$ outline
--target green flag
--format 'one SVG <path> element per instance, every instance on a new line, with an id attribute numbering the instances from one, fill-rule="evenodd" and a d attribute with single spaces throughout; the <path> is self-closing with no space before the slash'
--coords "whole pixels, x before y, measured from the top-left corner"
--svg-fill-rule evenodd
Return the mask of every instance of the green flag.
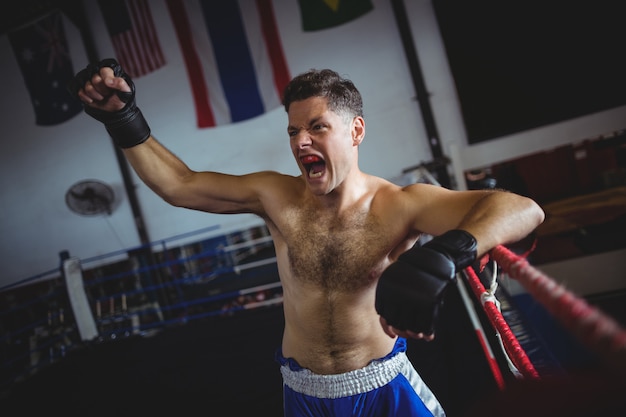
<path id="1" fill-rule="evenodd" d="M 303 31 L 314 31 L 333 27 L 350 21 L 372 10 L 373 6 L 370 0 L 298 0 L 300 5 Z"/>

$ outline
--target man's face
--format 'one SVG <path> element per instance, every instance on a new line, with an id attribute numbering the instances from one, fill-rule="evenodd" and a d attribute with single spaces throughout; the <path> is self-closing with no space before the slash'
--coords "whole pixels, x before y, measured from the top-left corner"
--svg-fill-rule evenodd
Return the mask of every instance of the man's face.
<path id="1" fill-rule="evenodd" d="M 316 194 L 321 195 L 328 194 L 341 184 L 355 164 L 356 147 L 362 138 L 355 140 L 354 120 L 359 118 L 350 118 L 329 110 L 326 99 L 321 97 L 313 97 L 308 99 L 294 102 L 290 105 L 288 115 L 288 132 L 290 139 L 290 146 L 303 175 L 312 191 Z"/>

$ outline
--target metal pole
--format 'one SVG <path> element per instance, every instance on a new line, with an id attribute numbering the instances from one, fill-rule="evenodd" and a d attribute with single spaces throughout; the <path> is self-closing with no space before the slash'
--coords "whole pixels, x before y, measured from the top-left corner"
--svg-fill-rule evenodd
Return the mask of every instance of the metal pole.
<path id="1" fill-rule="evenodd" d="M 429 144 L 434 160 L 442 160 L 446 162 L 442 164 L 435 164 L 434 169 L 438 181 L 443 187 L 450 188 L 451 184 L 446 164 L 448 160 L 443 153 L 430 101 L 428 92 L 426 88 L 418 56 L 413 40 L 403 0 L 392 0 L 391 2 L 397 25 L 403 44 L 408 63 L 421 113 L 426 130 Z"/>

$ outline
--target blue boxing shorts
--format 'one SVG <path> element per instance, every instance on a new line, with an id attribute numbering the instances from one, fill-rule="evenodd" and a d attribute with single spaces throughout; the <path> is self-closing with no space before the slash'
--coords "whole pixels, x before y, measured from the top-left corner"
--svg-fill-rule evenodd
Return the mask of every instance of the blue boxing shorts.
<path id="1" fill-rule="evenodd" d="M 283 378 L 284 417 L 357 416 L 361 417 L 418 416 L 445 416 L 445 413 L 437 399 L 421 378 L 406 355 L 406 339 L 398 338 L 392 352 L 380 359 L 374 360 L 363 368 L 340 374 L 320 375 L 300 366 L 293 358 L 284 358 L 280 349 L 277 353 L 277 359 L 281 366 L 280 370 Z"/>

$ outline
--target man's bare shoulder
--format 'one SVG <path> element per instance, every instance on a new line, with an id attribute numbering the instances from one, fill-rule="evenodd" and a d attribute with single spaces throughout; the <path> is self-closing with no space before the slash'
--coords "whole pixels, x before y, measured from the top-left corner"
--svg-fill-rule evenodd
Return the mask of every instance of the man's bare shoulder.
<path id="1" fill-rule="evenodd" d="M 402 189 L 403 191 L 413 193 L 429 193 L 438 192 L 445 189 L 437 185 L 425 183 L 417 182 L 419 183 L 415 183 L 403 186 Z"/>
<path id="2" fill-rule="evenodd" d="M 306 183 L 301 176 L 295 176 L 274 171 L 268 170 L 253 173 L 245 176 L 254 183 L 254 187 L 257 191 L 260 197 L 266 205 L 271 206 L 278 204 L 287 204 L 301 198 L 306 189 Z"/>
<path id="3" fill-rule="evenodd" d="M 378 215 L 386 219 L 390 219 L 390 223 L 403 224 L 410 230 L 417 232 L 433 233 L 441 229 L 441 216 L 450 213 L 460 200 L 454 197 L 455 192 L 436 185 L 421 183 L 400 186 L 387 181 L 381 182 L 372 206 Z"/>
<path id="4" fill-rule="evenodd" d="M 382 178 L 374 177 L 377 181 L 376 192 L 381 196 L 387 198 L 397 198 L 401 199 L 406 198 L 427 198 L 431 196 L 438 195 L 445 191 L 443 188 L 435 185 L 424 183 L 416 183 L 405 185 L 399 185 Z"/>
<path id="5" fill-rule="evenodd" d="M 301 175 L 296 176 L 289 174 L 282 173 L 274 170 L 264 170 L 255 172 L 246 175 L 250 176 L 254 176 L 260 178 L 281 178 L 288 179 L 297 180 L 301 179 Z"/>
<path id="6" fill-rule="evenodd" d="M 263 187 L 278 188 L 282 188 L 286 186 L 291 186 L 304 185 L 304 183 L 301 175 L 296 176 L 271 170 L 265 170 L 243 175 L 242 177 L 257 183 Z"/>

